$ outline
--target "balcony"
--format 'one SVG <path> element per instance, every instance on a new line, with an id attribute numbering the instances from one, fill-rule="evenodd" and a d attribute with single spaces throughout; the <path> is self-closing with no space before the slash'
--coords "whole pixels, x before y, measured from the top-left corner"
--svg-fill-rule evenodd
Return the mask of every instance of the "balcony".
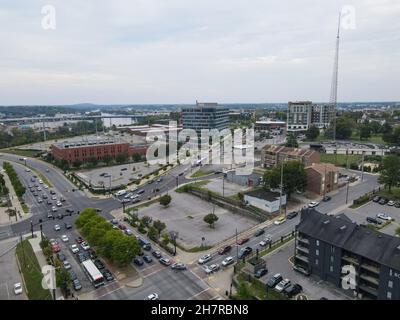
<path id="1" fill-rule="evenodd" d="M 309 264 L 309 260 L 308 257 L 305 256 L 298 252 L 296 255 L 296 259 L 300 260 L 306 263 L 307 264 Z"/>
<path id="2" fill-rule="evenodd" d="M 342 260 L 343 260 L 353 265 L 359 265 L 359 263 L 357 259 L 349 256 L 342 256 Z"/>
<path id="3" fill-rule="evenodd" d="M 378 275 L 380 274 L 380 269 L 377 267 L 367 264 L 363 263 L 362 265 L 361 263 L 361 268 L 362 268 Z"/>
<path id="4" fill-rule="evenodd" d="M 298 242 L 302 242 L 303 243 L 309 245 L 309 243 L 310 243 L 308 239 L 301 237 L 299 237 L 297 238 Z"/>
<path id="5" fill-rule="evenodd" d="M 379 280 L 373 277 L 363 274 L 362 273 L 359 277 L 364 280 L 368 282 L 377 286 L 379 286 Z"/>
<path id="6" fill-rule="evenodd" d="M 298 251 L 300 251 L 306 254 L 307 256 L 309 254 L 309 250 L 306 248 L 302 246 L 297 246 Z"/>
<path id="7" fill-rule="evenodd" d="M 378 294 L 377 290 L 371 287 L 370 287 L 362 284 L 358 286 L 359 290 L 361 293 L 365 292 L 373 296 L 377 297 L 378 295 Z"/>

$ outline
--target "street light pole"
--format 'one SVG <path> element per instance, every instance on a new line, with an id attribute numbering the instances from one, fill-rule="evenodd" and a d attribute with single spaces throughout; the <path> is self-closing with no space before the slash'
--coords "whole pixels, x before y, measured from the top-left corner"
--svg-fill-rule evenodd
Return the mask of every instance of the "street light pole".
<path id="1" fill-rule="evenodd" d="M 283 165 L 284 161 L 282 161 L 281 164 L 281 171 L 280 188 L 280 195 L 279 210 L 281 216 L 282 214 L 282 204 L 283 188 Z"/>
<path id="2" fill-rule="evenodd" d="M 350 184 L 349 180 L 347 183 L 346 196 L 346 205 L 348 202 L 349 188 L 349 182 Z"/>

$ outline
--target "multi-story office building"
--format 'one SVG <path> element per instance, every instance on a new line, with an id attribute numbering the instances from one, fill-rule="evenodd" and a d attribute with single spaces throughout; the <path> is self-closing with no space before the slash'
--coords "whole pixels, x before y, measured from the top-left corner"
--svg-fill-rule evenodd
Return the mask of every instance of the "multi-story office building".
<path id="1" fill-rule="evenodd" d="M 216 129 L 221 130 L 229 128 L 229 109 L 218 105 L 217 103 L 202 103 L 196 102 L 196 106 L 190 107 L 186 107 L 182 108 L 182 119 L 183 129 L 191 129 L 195 130 L 200 138 L 201 130 L 204 129 L 209 129 L 207 130 Z"/>
<path id="2" fill-rule="evenodd" d="M 289 161 L 293 160 L 300 161 L 306 166 L 310 166 L 314 163 L 320 163 L 320 156 L 318 152 L 314 150 L 310 149 L 291 148 L 277 145 L 265 145 L 261 151 L 261 165 L 266 168 L 270 168 L 280 164 L 283 161 Z"/>
<path id="3" fill-rule="evenodd" d="M 360 298 L 387 300 L 400 300 L 400 238 L 381 233 L 353 223 L 345 216 L 329 216 L 310 209 L 302 210 L 300 223 L 296 227 L 297 231 L 294 259 L 295 264 L 305 269 L 312 274 L 345 290 L 350 290 L 349 293 Z M 350 286 L 350 288 L 343 287 L 342 280 Z M 351 269 L 355 271 L 354 276 L 347 271 Z M 353 285 L 348 280 L 353 277 Z"/>
<path id="4" fill-rule="evenodd" d="M 321 129 L 327 128 L 333 119 L 334 115 L 334 105 L 330 104 L 314 104 L 310 101 L 300 101 L 296 102 L 288 102 L 288 113 L 287 130 L 292 132 L 301 131 L 306 131 L 312 125 L 314 125 Z"/>

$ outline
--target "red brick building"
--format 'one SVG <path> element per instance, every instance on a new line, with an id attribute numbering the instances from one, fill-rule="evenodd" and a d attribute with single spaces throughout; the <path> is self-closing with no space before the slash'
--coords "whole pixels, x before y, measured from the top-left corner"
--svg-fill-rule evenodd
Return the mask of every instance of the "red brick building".
<path id="1" fill-rule="evenodd" d="M 261 153 L 261 165 L 266 168 L 271 168 L 275 166 L 279 165 L 284 161 L 289 161 L 293 160 L 300 161 L 306 166 L 310 166 L 314 163 L 320 163 L 320 155 L 317 151 L 309 149 L 293 148 L 286 147 L 277 145 L 267 145 L 262 148 Z"/>
<path id="2" fill-rule="evenodd" d="M 145 155 L 147 150 L 147 145 L 132 146 L 128 143 L 111 141 L 103 140 L 105 141 L 87 141 L 53 144 L 51 149 L 54 159 L 59 160 L 67 160 L 71 165 L 74 161 L 78 160 L 82 162 L 87 162 L 91 158 L 95 157 L 98 161 L 102 161 L 104 157 L 108 155 L 115 159 L 119 154 L 125 154 L 129 157 L 136 153 L 141 155 Z"/>
<path id="3" fill-rule="evenodd" d="M 318 194 L 323 195 L 337 189 L 338 187 L 338 169 L 334 165 L 330 164 L 325 164 L 320 163 L 320 164 L 315 163 L 310 166 L 306 167 L 305 169 L 307 173 L 307 190 Z"/>

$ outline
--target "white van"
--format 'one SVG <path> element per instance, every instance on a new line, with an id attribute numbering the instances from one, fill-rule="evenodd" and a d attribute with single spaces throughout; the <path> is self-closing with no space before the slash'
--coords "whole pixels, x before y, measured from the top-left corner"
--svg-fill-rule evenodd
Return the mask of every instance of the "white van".
<path id="1" fill-rule="evenodd" d="M 127 190 L 121 190 L 115 193 L 116 198 L 117 197 L 125 195 L 127 192 Z"/>

